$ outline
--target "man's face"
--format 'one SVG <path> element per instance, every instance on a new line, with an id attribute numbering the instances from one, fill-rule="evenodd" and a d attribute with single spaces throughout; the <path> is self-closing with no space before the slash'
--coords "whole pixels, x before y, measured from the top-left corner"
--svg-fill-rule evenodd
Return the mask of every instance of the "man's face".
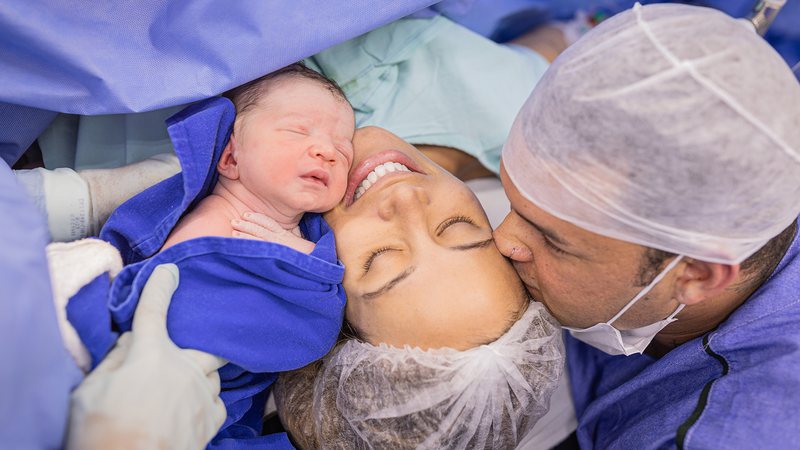
<path id="1" fill-rule="evenodd" d="M 493 235 L 500 251 L 512 260 L 516 269 L 533 298 L 544 303 L 556 319 L 564 326 L 583 328 L 608 321 L 642 290 L 639 276 L 646 249 L 641 246 L 592 233 L 547 213 L 526 199 L 512 183 L 502 165 L 501 179 L 512 210 Z M 640 300 L 613 324 L 618 329 L 636 328 L 662 320 L 674 311 L 678 304 L 672 297 L 675 285 L 675 275 L 670 273 L 644 298 Z"/>

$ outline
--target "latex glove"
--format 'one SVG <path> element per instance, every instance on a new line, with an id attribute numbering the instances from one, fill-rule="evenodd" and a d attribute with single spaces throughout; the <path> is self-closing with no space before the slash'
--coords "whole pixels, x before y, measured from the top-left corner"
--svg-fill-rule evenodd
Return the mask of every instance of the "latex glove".
<path id="1" fill-rule="evenodd" d="M 288 230 L 284 229 L 277 221 L 263 214 L 250 212 L 244 214 L 242 220 L 234 220 L 230 223 L 234 229 L 232 236 L 242 238 L 260 240 L 281 244 L 307 254 L 311 253 L 315 247 L 314 243 L 303 238 L 298 227 Z"/>
<path id="2" fill-rule="evenodd" d="M 223 359 L 195 350 L 178 348 L 170 339 L 166 327 L 166 317 L 169 304 L 179 281 L 178 269 L 174 264 L 157 266 L 143 289 L 134 318 L 131 332 L 123 334 L 115 347 L 101 363 L 72 394 L 71 413 L 67 447 L 73 449 L 203 449 L 222 425 L 226 417 L 226 410 L 219 396 L 220 381 L 217 369 L 226 363 Z"/>

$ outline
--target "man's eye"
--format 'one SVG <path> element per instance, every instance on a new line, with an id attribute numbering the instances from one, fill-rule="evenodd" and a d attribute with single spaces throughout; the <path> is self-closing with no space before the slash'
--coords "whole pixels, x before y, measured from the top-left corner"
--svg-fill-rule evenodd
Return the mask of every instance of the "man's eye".
<path id="1" fill-rule="evenodd" d="M 568 253 L 560 248 L 558 247 L 547 238 L 547 236 L 543 235 L 542 234 L 542 238 L 545 243 L 545 245 L 555 252 L 559 254 L 567 255 Z"/>

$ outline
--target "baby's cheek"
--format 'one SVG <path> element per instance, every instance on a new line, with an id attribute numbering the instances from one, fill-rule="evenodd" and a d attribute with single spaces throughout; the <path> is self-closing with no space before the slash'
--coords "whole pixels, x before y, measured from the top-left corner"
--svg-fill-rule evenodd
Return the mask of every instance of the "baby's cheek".
<path id="1" fill-rule="evenodd" d="M 341 202 L 345 194 L 347 186 L 347 178 L 343 176 L 344 177 L 336 177 L 329 185 L 327 194 L 316 212 L 323 212 L 331 210 Z"/>
<path id="2" fill-rule="evenodd" d="M 344 197 L 347 187 L 349 178 L 348 180 L 349 169 L 345 166 L 340 167 L 342 168 L 337 168 L 334 178 L 335 181 L 331 187 L 332 195 L 336 197 L 340 200 Z"/>

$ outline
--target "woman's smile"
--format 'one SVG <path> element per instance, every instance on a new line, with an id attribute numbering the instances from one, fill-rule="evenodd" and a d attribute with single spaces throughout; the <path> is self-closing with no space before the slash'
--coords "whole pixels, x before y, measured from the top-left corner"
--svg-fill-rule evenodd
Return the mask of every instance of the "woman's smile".
<path id="1" fill-rule="evenodd" d="M 397 150 L 385 150 L 369 156 L 353 167 L 350 172 L 348 186 L 344 199 L 346 208 L 351 205 L 369 190 L 377 185 L 384 185 L 387 179 L 392 179 L 402 176 L 408 176 L 414 174 L 426 174 L 421 169 L 419 164 L 406 154 Z"/>

